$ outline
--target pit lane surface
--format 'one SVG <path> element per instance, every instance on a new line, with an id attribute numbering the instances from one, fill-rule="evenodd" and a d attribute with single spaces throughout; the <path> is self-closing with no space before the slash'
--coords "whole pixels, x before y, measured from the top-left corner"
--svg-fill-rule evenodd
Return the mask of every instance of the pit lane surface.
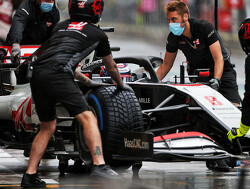
<path id="1" fill-rule="evenodd" d="M 189 189 L 238 189 L 238 184 L 242 167 L 231 169 L 230 172 L 213 172 L 207 169 L 204 162 L 184 162 L 162 163 L 144 162 L 139 174 L 139 179 L 132 179 L 133 174 L 131 168 L 124 171 L 118 171 L 123 179 L 122 181 L 102 181 L 90 178 L 88 173 L 83 168 L 78 170 L 79 171 L 72 170 L 73 165 L 73 161 L 69 161 L 70 165 L 66 172 L 65 176 L 60 176 L 58 169 L 58 159 L 43 159 L 40 164 L 39 169 L 39 174 L 42 179 L 47 182 L 46 188 L 62 188 L 69 189 L 73 188 L 100 189 L 104 188 L 117 189 L 164 189 L 168 188 Z M 0 188 L 21 188 L 20 184 L 23 172 L 25 172 L 29 158 L 23 157 L 23 151 L 19 150 L 4 150 L 0 149 Z M 245 183 L 249 183 L 250 181 L 249 169 L 245 178 Z M 244 188 L 250 188 L 249 186 Z"/>

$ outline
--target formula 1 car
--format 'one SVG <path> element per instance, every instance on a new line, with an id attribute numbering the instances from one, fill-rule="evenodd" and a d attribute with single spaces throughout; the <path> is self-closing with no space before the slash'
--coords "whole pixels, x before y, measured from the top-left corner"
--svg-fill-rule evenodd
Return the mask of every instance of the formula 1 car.
<path id="1" fill-rule="evenodd" d="M 157 57 L 118 57 L 114 58 L 120 70 L 123 81 L 130 85 L 135 93 L 118 90 L 113 83 L 112 79 L 107 75 L 103 63 L 95 55 L 94 51 L 79 63 L 79 68 L 82 73 L 95 81 L 111 85 L 92 89 L 77 82 L 97 118 L 102 137 L 105 161 L 113 166 L 121 166 L 128 167 L 146 161 L 166 162 L 173 161 L 191 161 L 202 160 L 206 161 L 224 159 L 241 158 L 232 154 L 249 153 L 249 135 L 239 140 L 236 148 L 228 141 L 226 133 L 233 127 L 239 124 L 241 114 L 240 110 L 228 101 L 223 96 L 206 85 L 201 83 L 187 83 L 183 65 L 181 65 L 181 75 L 174 77 L 174 81 L 164 83 L 160 82 L 155 72 L 155 68 L 162 64 L 162 59 Z M 10 63 L 9 58 L 11 47 L 3 46 L 0 49 L 0 93 L 0 146 L 7 148 L 21 149 L 29 151 L 32 142 L 39 129 L 39 120 L 36 114 L 35 106 L 32 100 L 29 81 L 26 77 L 29 65 L 44 47 L 34 46 L 22 46 L 22 56 L 24 60 L 21 64 L 15 63 Z M 83 129 L 61 104 L 57 104 L 57 129 L 47 148 L 47 152 L 57 156 L 59 160 L 59 169 L 62 174 L 67 167 L 69 159 L 74 159 L 76 169 L 82 162 L 90 168 L 91 162 L 91 156 L 84 140 Z M 192 78 L 201 78 L 203 70 L 197 70 L 197 74 Z M 208 168 L 212 166 L 208 163 Z"/>

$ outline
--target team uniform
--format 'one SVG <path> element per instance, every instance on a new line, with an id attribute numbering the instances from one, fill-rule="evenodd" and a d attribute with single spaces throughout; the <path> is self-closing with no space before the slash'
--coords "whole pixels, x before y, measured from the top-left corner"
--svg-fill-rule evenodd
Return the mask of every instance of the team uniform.
<path id="1" fill-rule="evenodd" d="M 76 22 L 71 20 L 67 20 L 60 23 L 55 27 L 51 37 L 46 43 L 43 48 L 43 52 L 33 64 L 34 66 L 34 72 L 31 81 L 31 88 L 34 101 L 35 101 L 37 113 L 41 122 L 53 121 L 56 117 L 55 104 L 58 102 L 62 103 L 67 109 L 72 116 L 74 116 L 89 109 L 84 96 L 77 84 L 75 83 L 73 75 L 76 68 L 79 62 L 94 50 L 96 50 L 98 57 L 104 57 L 110 55 L 111 53 L 109 41 L 107 36 L 101 29 L 94 25 L 86 22 Z"/>
<path id="2" fill-rule="evenodd" d="M 41 44 L 49 38 L 54 27 L 59 21 L 60 19 L 59 11 L 54 4 L 52 11 L 41 14 L 41 10 L 39 6 L 36 2 L 36 0 L 26 0 L 20 5 L 15 14 L 12 21 L 12 25 L 9 32 L 7 36 L 6 42 L 11 45 L 15 43 L 22 44 L 20 45 L 29 44 Z"/>
<path id="3" fill-rule="evenodd" d="M 245 90 L 244 97 L 242 105 L 242 117 L 241 121 L 244 125 L 249 126 L 250 126 L 250 55 L 248 55 L 246 59 L 245 66 L 246 77 L 245 86 Z"/>
<path id="4" fill-rule="evenodd" d="M 168 37 L 166 46 L 166 50 L 171 53 L 175 53 L 179 48 L 183 52 L 188 62 L 189 62 L 188 67 L 189 67 L 188 72 L 191 75 L 193 75 L 195 69 L 210 69 L 210 76 L 208 80 L 214 77 L 214 61 L 212 55 L 210 51 L 209 46 L 219 40 L 221 47 L 223 57 L 224 61 L 224 68 L 223 73 L 221 79 L 221 83 L 219 91 L 226 98 L 230 101 L 234 103 L 240 103 L 240 100 L 238 92 L 238 87 L 236 81 L 236 73 L 230 61 L 230 58 L 224 48 L 220 37 L 218 33 L 214 28 L 211 23 L 204 20 L 189 19 L 190 27 L 192 35 L 192 39 L 189 39 L 183 35 L 177 36 L 172 33 L 170 33 Z"/>

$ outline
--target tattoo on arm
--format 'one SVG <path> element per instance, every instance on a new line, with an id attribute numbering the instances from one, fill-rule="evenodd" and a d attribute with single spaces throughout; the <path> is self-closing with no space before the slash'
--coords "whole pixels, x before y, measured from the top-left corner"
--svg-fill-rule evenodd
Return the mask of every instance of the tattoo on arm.
<path id="1" fill-rule="evenodd" d="M 107 69 L 108 74 L 110 75 L 112 79 L 114 79 L 117 83 L 119 85 L 123 85 L 123 82 L 122 82 L 120 74 L 118 70 L 117 66 L 112 57 L 112 55 L 109 55 L 103 58 L 103 62 Z"/>
<path id="2" fill-rule="evenodd" d="M 99 146 L 96 146 L 96 149 L 94 155 L 98 157 L 102 155 L 101 151 Z"/>
<path id="3" fill-rule="evenodd" d="M 74 74 L 74 78 L 77 80 L 79 80 L 79 81 L 87 86 L 89 86 L 91 82 L 91 80 L 79 71 L 77 69 Z"/>

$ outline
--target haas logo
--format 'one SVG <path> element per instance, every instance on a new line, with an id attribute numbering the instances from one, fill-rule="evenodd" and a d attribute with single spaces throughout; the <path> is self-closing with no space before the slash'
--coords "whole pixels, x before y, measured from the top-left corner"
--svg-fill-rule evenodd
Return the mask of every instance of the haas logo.
<path id="1" fill-rule="evenodd" d="M 79 2 L 78 3 L 78 8 L 85 8 L 85 4 L 87 0 Z"/>
<path id="2" fill-rule="evenodd" d="M 102 12 L 102 0 L 95 0 L 92 6 L 93 8 L 94 13 L 98 15 L 99 14 Z"/>
<path id="3" fill-rule="evenodd" d="M 87 23 L 79 22 L 71 22 L 73 23 L 69 24 L 68 30 L 76 30 L 81 31 L 83 28 Z"/>
<path id="4" fill-rule="evenodd" d="M 213 96 L 205 96 L 204 98 L 210 102 L 211 104 L 216 106 L 219 105 L 224 105 L 222 103 Z"/>
<path id="5" fill-rule="evenodd" d="M 247 23 L 243 25 L 242 29 L 246 31 L 245 32 L 243 36 L 244 39 L 249 39 L 250 37 L 250 23 Z"/>

